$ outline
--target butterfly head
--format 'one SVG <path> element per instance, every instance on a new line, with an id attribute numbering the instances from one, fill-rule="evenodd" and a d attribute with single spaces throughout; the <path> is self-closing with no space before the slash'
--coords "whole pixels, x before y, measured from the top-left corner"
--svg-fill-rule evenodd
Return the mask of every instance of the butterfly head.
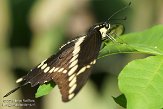
<path id="1" fill-rule="evenodd" d="M 121 24 L 113 24 L 113 26 L 110 22 L 110 20 L 113 20 L 112 18 L 119 13 L 124 10 L 128 8 L 129 6 L 130 8 L 131 2 L 129 2 L 129 4 L 122 8 L 117 11 L 110 16 L 107 21 L 100 24 L 96 25 L 94 29 L 98 29 L 98 31 L 99 31 L 101 35 L 103 40 L 109 38 L 110 39 L 114 39 L 114 37 L 118 36 L 122 34 L 123 34 L 124 30 L 124 26 Z M 124 19 L 114 19 L 115 20 L 126 20 L 126 16 Z"/>
<path id="2" fill-rule="evenodd" d="M 124 33 L 124 26 L 121 24 L 111 24 L 107 22 L 103 22 L 103 23 L 98 24 L 93 28 L 96 29 L 100 32 L 100 33 L 102 37 L 103 41 L 105 39 L 109 39 L 107 38 L 111 39 L 113 39 L 109 37 L 115 37 L 120 35 Z"/>

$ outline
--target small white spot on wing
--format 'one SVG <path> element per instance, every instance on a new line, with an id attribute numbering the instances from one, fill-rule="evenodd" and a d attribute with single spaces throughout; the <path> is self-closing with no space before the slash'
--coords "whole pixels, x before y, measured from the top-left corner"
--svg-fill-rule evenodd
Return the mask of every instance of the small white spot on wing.
<path id="1" fill-rule="evenodd" d="M 67 70 L 64 70 L 63 73 L 67 73 Z"/>
<path id="2" fill-rule="evenodd" d="M 55 68 L 53 72 L 55 72 L 60 68 Z"/>
<path id="3" fill-rule="evenodd" d="M 86 68 L 90 68 L 92 66 L 88 65 L 87 64 Z"/>
<path id="4" fill-rule="evenodd" d="M 57 71 L 60 72 L 61 72 L 65 69 L 63 68 L 61 68 Z"/>
<path id="5" fill-rule="evenodd" d="M 51 73 L 54 71 L 55 67 L 54 67 L 48 72 Z"/>
<path id="6" fill-rule="evenodd" d="M 89 64 L 95 64 L 96 62 L 96 60 L 94 60 Z"/>
<path id="7" fill-rule="evenodd" d="M 68 98 L 69 100 L 73 98 L 75 94 L 73 93 L 69 95 Z"/>
<path id="8" fill-rule="evenodd" d="M 71 80 L 70 84 L 69 82 L 69 87 L 71 87 L 76 83 L 76 79 L 78 78 L 74 77 L 73 80 Z"/>
<path id="9" fill-rule="evenodd" d="M 76 65 L 70 69 L 68 73 L 69 76 L 73 74 L 75 72 L 78 67 L 78 65 Z"/>
<path id="10" fill-rule="evenodd" d="M 72 62 L 69 67 L 70 68 L 74 66 L 78 63 L 78 60 L 76 60 Z"/>
<path id="11" fill-rule="evenodd" d="M 49 71 L 50 67 L 46 67 L 44 71 L 44 73 L 47 73 Z"/>
<path id="12" fill-rule="evenodd" d="M 47 64 L 45 64 L 41 67 L 42 71 L 45 67 L 46 69 Z"/>
<path id="13" fill-rule="evenodd" d="M 69 93 L 70 94 L 74 91 L 77 86 L 77 84 L 75 84 L 70 88 Z"/>
<path id="14" fill-rule="evenodd" d="M 44 83 L 48 82 L 49 81 L 44 81 Z"/>
<path id="15" fill-rule="evenodd" d="M 69 81 L 71 81 L 75 76 L 75 74 L 74 74 L 70 76 L 68 80 Z"/>
<path id="16" fill-rule="evenodd" d="M 20 78 L 16 80 L 16 83 L 18 83 L 24 80 L 22 79 L 24 78 Z"/>
<path id="17" fill-rule="evenodd" d="M 81 68 L 77 74 L 78 75 L 82 73 L 86 70 L 86 66 L 82 67 L 84 68 Z"/>
<path id="18" fill-rule="evenodd" d="M 78 56 L 78 54 L 74 56 L 73 57 L 69 62 L 70 63 L 74 61 Z"/>

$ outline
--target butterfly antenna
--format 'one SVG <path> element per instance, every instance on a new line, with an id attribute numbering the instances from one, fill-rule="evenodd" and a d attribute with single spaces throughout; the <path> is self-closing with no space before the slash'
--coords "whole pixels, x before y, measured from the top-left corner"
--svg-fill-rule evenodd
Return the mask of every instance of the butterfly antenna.
<path id="1" fill-rule="evenodd" d="M 128 2 L 130 3 L 126 6 L 120 9 L 111 15 L 108 19 L 108 21 L 114 16 L 120 12 L 128 8 L 131 4 L 131 2 Z"/>
<path id="2" fill-rule="evenodd" d="M 24 83 L 24 84 L 18 87 L 17 87 L 9 92 L 5 95 L 2 97 L 4 98 L 8 96 L 16 91 L 22 87 L 28 84 L 29 83 Z"/>

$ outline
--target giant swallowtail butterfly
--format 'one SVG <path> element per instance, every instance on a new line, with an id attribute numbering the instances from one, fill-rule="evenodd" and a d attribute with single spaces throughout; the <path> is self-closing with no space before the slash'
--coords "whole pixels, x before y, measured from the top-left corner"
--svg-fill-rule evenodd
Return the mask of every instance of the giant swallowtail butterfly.
<path id="1" fill-rule="evenodd" d="M 126 6 L 112 15 L 106 22 L 103 22 L 95 25 L 90 28 L 84 36 L 80 36 L 64 44 L 56 54 L 43 61 L 38 65 L 31 70 L 30 71 L 27 75 L 17 80 L 16 82 L 25 82 L 20 86 L 12 90 L 3 97 L 6 97 L 21 87 L 29 83 L 31 84 L 31 87 L 33 87 L 39 84 L 39 85 L 43 84 L 52 80 L 53 81 L 57 84 L 60 90 L 62 96 L 62 100 L 65 102 L 69 101 L 76 96 L 76 95 L 85 84 L 87 81 L 91 73 L 91 70 L 93 66 L 96 62 L 97 57 L 99 53 L 101 45 L 103 40 L 108 39 L 112 40 L 115 39 L 111 36 L 117 34 L 115 30 L 121 26 L 123 25 L 113 25 L 109 23 L 109 21 L 111 17 L 127 7 L 128 6 Z M 119 33 L 122 34 L 123 30 Z"/>

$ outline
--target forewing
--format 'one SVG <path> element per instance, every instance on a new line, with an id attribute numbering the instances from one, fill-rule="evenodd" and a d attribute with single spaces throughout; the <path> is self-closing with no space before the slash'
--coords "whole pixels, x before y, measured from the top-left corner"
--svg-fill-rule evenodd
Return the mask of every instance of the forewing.
<path id="1" fill-rule="evenodd" d="M 68 67 L 70 63 L 69 62 L 72 57 L 72 53 L 74 49 L 75 41 L 76 40 L 72 41 L 71 41 L 67 43 L 64 47 L 62 47 L 58 53 L 43 61 L 37 66 L 30 71 L 23 79 L 27 82 L 31 84 L 32 87 L 38 84 L 42 84 L 51 80 L 54 78 L 57 79 L 57 77 L 61 74 L 65 74 L 68 70 L 69 68 Z M 59 77 L 64 79 L 66 76 L 67 75 L 62 75 Z"/>
<path id="2" fill-rule="evenodd" d="M 15 83 L 24 82 L 23 84 L 7 93 L 4 97 L 10 96 L 9 95 L 17 90 L 23 86 L 28 85 L 26 84 L 30 83 L 32 87 L 38 84 L 42 84 L 49 81 L 54 79 L 55 80 L 57 81 L 57 77 L 63 78 L 63 80 L 61 79 L 63 81 L 67 79 L 65 78 L 68 78 L 66 74 L 62 74 L 65 73 L 66 73 L 69 68 L 68 67 L 70 63 L 68 63 L 72 57 L 73 47 L 74 49 L 75 41 L 78 39 L 74 39 L 69 42 L 68 42 L 61 47 L 59 52 L 55 55 L 51 56 L 51 57 L 41 62 L 39 65 L 32 69 L 31 70 L 28 74 L 20 78 Z"/>
<path id="3" fill-rule="evenodd" d="M 71 69 L 67 71 L 68 78 L 68 87 L 66 86 L 67 84 L 63 83 L 62 84 L 60 89 L 62 94 L 62 99 L 65 103 L 66 102 L 70 100 L 75 97 L 76 93 L 77 94 L 87 81 L 90 74 L 91 69 L 93 65 L 94 63 L 95 65 L 96 59 L 97 57 L 100 49 L 101 43 L 101 38 L 100 34 L 96 33 L 93 33 L 84 38 L 83 42 L 79 44 L 78 42 L 80 42 L 80 39 L 76 42 L 74 46 L 73 56 L 74 58 L 77 54 L 78 57 L 71 62 L 70 60 L 70 64 L 71 63 L 69 67 Z M 66 91 L 64 87 L 64 85 L 66 87 Z M 61 80 L 57 80 L 60 82 L 61 82 Z M 77 60 L 77 64 L 76 62 Z"/>

